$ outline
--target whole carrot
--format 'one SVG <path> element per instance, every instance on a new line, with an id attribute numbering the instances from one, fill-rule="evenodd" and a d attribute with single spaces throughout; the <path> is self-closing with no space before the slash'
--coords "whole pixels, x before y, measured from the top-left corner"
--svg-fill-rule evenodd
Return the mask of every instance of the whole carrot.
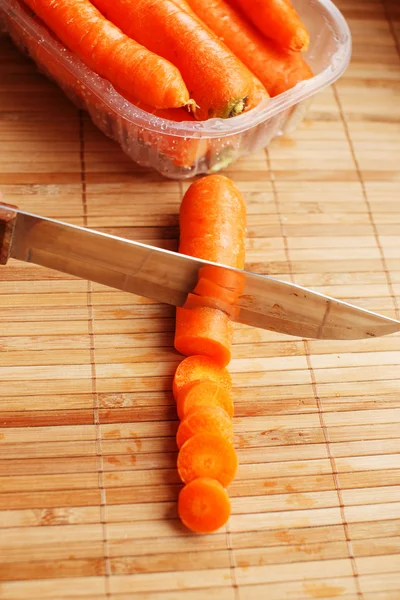
<path id="1" fill-rule="evenodd" d="M 280 47 L 298 52 L 299 51 L 307 51 L 309 43 L 309 35 L 299 16 L 292 5 L 290 0 L 227 0 L 228 3 L 238 6 L 242 9 L 244 13 L 261 32 L 268 38 L 277 42 Z"/>
<path id="2" fill-rule="evenodd" d="M 209 28 L 211 28 L 254 74 L 266 88 L 270 96 L 275 96 L 284 92 L 293 87 L 301 81 L 312 77 L 312 72 L 300 53 L 284 50 L 275 42 L 264 37 L 246 18 L 242 12 L 223 0 L 186 0 L 190 6 Z"/>
<path id="3" fill-rule="evenodd" d="M 179 70 L 197 106 L 193 109 L 196 119 L 203 120 L 214 117 L 227 118 L 241 113 L 245 109 L 248 98 L 252 91 L 253 81 L 251 74 L 243 64 L 194 14 L 182 8 L 172 0 L 112 0 L 93 0 L 94 5 L 108 18 L 130 37 L 154 52 L 172 62 Z"/>
<path id="4" fill-rule="evenodd" d="M 76 54 L 85 64 L 99 75 L 110 81 L 114 86 L 133 95 L 138 99 L 156 108 L 172 108 L 181 107 L 189 103 L 189 93 L 178 69 L 164 58 L 160 57 L 127 36 L 116 26 L 105 18 L 92 4 L 89 0 L 26 0 L 26 3 L 65 45 L 70 50 Z"/>

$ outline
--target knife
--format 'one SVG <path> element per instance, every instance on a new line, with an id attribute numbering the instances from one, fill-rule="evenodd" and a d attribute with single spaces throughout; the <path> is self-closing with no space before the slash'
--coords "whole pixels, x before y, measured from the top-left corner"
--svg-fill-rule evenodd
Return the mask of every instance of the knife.
<path id="1" fill-rule="evenodd" d="M 42 266 L 113 288 L 129 292 L 178 307 L 185 306 L 190 298 L 190 306 L 199 305 L 218 306 L 238 322 L 255 327 L 304 338 L 348 340 L 382 336 L 400 331 L 400 322 L 297 285 L 268 276 L 257 274 L 188 256 L 119 237 L 21 211 L 17 207 L 2 203 L 0 207 L 0 264 L 5 265 L 10 258 Z M 234 301 L 224 302 L 223 298 L 197 296 L 195 289 L 204 267 L 212 268 L 221 281 L 234 277 L 241 280 L 243 284 Z"/>

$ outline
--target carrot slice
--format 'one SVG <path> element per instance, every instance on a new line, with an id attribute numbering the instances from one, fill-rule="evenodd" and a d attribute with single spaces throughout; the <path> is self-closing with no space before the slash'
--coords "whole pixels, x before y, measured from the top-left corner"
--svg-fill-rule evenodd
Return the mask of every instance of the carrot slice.
<path id="1" fill-rule="evenodd" d="M 200 477 L 208 477 L 218 480 L 225 488 L 229 485 L 236 475 L 238 464 L 237 456 L 234 447 L 230 442 L 220 435 L 208 433 L 199 433 L 190 438 L 184 443 L 179 452 L 177 464 L 179 476 L 184 483 L 188 483 Z"/>
<path id="2" fill-rule="evenodd" d="M 280 47 L 295 51 L 307 51 L 309 44 L 309 35 L 298 14 L 294 8 L 290 0 L 226 0 L 231 4 L 238 6 L 242 9 L 244 13 L 261 32 L 268 38 L 277 42 Z"/>
<path id="3" fill-rule="evenodd" d="M 299 53 L 286 50 L 275 41 L 266 38 L 245 16 L 241 10 L 223 0 L 187 0 L 194 11 L 216 34 L 223 37 L 224 42 L 257 77 L 272 97 L 282 93 L 293 87 L 299 82 L 311 78 L 313 73 L 303 58 Z M 248 104 L 246 111 L 256 106 L 264 98 L 255 96 Z"/>
<path id="4" fill-rule="evenodd" d="M 208 478 L 199 478 L 184 486 L 180 492 L 178 502 L 178 513 L 182 522 L 187 528 L 196 533 L 209 533 L 219 530 L 228 520 L 231 513 L 231 506 L 228 493 L 218 481 Z"/>
<path id="5" fill-rule="evenodd" d="M 181 448 L 184 443 L 190 438 L 199 433 L 210 433 L 220 435 L 233 444 L 233 425 L 231 420 L 225 411 L 220 406 L 210 406 L 201 406 L 191 411 L 189 415 L 180 423 L 176 437 L 177 447 Z"/>
<path id="6" fill-rule="evenodd" d="M 177 403 L 178 418 L 183 419 L 187 417 L 191 411 L 204 406 L 217 406 L 223 409 L 229 417 L 233 417 L 234 411 L 234 407 L 232 398 L 230 392 L 214 381 L 206 380 L 196 382 L 184 389 L 178 394 Z"/>
<path id="7" fill-rule="evenodd" d="M 129 93 L 133 93 L 138 99 L 158 108 L 180 107 L 189 103 L 189 94 L 178 68 L 164 58 L 158 56 L 126 35 L 116 26 L 105 18 L 89 0 L 52 0 L 26 0 L 26 4 L 36 13 L 64 44 L 82 60 L 87 66 L 119 88 Z"/>
<path id="8" fill-rule="evenodd" d="M 232 388 L 232 384 L 231 377 L 227 369 L 222 367 L 209 357 L 196 355 L 188 357 L 181 362 L 176 369 L 173 381 L 173 395 L 176 400 L 179 394 L 186 389 L 196 381 L 207 380 L 215 381 L 226 390 L 230 392 Z"/>
<path id="9" fill-rule="evenodd" d="M 133 2 L 129 0 L 93 0 L 94 5 L 130 37 L 154 52 L 170 61 L 178 68 L 196 103 L 193 109 L 197 120 L 202 120 L 214 117 L 227 118 L 241 113 L 245 108 L 248 97 L 252 91 L 253 81 L 251 74 L 243 64 L 197 17 L 170 0 L 137 0 Z"/>
<path id="10" fill-rule="evenodd" d="M 226 313 L 218 309 L 207 306 L 198 306 L 191 309 L 181 308 L 177 308 L 176 313 L 176 328 L 174 344 L 177 351 L 186 356 L 197 355 L 204 355 L 213 358 L 220 366 L 224 367 L 228 365 L 231 359 L 231 348 L 234 334 L 233 323 Z"/>

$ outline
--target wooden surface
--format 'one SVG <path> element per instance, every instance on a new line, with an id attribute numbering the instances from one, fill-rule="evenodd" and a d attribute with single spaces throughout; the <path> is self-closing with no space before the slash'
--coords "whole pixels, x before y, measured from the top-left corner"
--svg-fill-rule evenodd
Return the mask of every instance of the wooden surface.
<path id="1" fill-rule="evenodd" d="M 399 600 L 400 589 L 400 335 L 358 342 L 303 341 L 237 325 L 232 371 L 235 387 L 235 442 L 241 464 L 237 478 L 229 488 L 234 512 L 226 529 L 208 537 L 189 534 L 176 518 L 177 477 L 175 440 L 176 414 L 170 391 L 172 374 L 181 357 L 173 350 L 173 309 L 15 261 L 0 272 L 0 599 L 106 600 L 203 600 L 212 594 L 217 600 L 285 600 L 292 599 Z M 398 2 L 339 0 L 355 39 L 352 64 L 340 82 L 315 99 L 307 120 L 291 139 L 276 140 L 266 152 L 251 156 L 226 171 L 244 191 L 248 208 L 248 268 L 267 272 L 399 318 L 400 292 L 400 14 Z M 178 209 L 185 185 L 139 170 L 18 53 L 4 37 L 0 42 L 0 187 L 7 201 L 30 211 L 176 249 Z"/>

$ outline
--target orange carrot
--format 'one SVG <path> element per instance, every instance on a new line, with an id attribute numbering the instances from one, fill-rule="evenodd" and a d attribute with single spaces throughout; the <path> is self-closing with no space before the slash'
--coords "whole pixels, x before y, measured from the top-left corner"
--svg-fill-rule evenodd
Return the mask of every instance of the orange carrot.
<path id="1" fill-rule="evenodd" d="M 196 16 L 185 10 L 171 0 L 137 0 L 133 2 L 129 0 L 93 0 L 94 5 L 108 18 L 130 37 L 154 52 L 172 62 L 179 70 L 197 106 L 193 109 L 197 120 L 203 120 L 213 117 L 227 118 L 241 113 L 245 108 L 248 96 L 252 93 L 253 82 L 250 72 L 243 64 Z"/>
<path id="2" fill-rule="evenodd" d="M 190 412 L 204 406 L 216 406 L 222 408 L 230 418 L 234 413 L 234 408 L 232 398 L 230 392 L 214 381 L 207 380 L 196 382 L 187 388 L 182 390 L 178 395 L 177 400 L 177 411 L 180 419 L 186 418 Z"/>
<path id="3" fill-rule="evenodd" d="M 178 504 L 178 514 L 183 524 L 189 529 L 196 533 L 210 533 L 219 529 L 228 521 L 231 511 L 231 507 L 228 493 L 218 481 L 208 478 L 199 478 L 184 486 L 179 495 Z"/>
<path id="4" fill-rule="evenodd" d="M 245 258 L 246 208 L 243 196 L 234 183 L 228 178 L 222 175 L 210 175 L 196 181 L 190 185 L 183 198 L 180 209 L 180 235 L 179 252 L 188 255 L 238 268 L 243 269 Z"/>
<path id="5" fill-rule="evenodd" d="M 179 252 L 199 258 L 240 268 L 244 267 L 245 247 L 246 211 L 243 197 L 231 180 L 222 175 L 212 175 L 199 180 L 191 185 L 183 198 L 180 211 L 180 237 Z M 175 348 L 184 355 L 205 354 L 215 359 L 220 365 L 225 366 L 230 363 L 233 334 L 232 324 L 226 314 L 210 307 L 199 306 L 191 309 L 181 307 L 176 309 Z"/>
<path id="6" fill-rule="evenodd" d="M 208 26 L 219 36 L 230 49 L 256 76 L 272 97 L 284 92 L 302 81 L 312 77 L 311 71 L 301 54 L 283 49 L 278 43 L 264 37 L 245 16 L 239 9 L 223 0 L 187 0 L 191 7 L 204 22 Z M 262 99 L 262 88 L 259 97 L 255 97 L 245 110 L 249 110 L 260 103 Z M 268 5 L 268 0 L 264 2 Z"/>
<path id="7" fill-rule="evenodd" d="M 186 168 L 190 168 L 207 153 L 208 147 L 208 140 L 201 138 L 193 138 L 191 139 L 172 135 L 168 131 L 157 133 L 148 128 L 148 130 L 141 128 L 139 134 L 144 144 L 150 146 L 163 155 L 171 159 L 174 164 L 180 167 Z M 148 113 L 166 120 L 176 122 L 182 122 L 186 121 L 191 122 L 195 121 L 193 115 L 183 108 L 177 108 L 157 109 L 137 100 L 133 97 L 127 94 L 120 93 L 130 102 Z"/>
<path id="8" fill-rule="evenodd" d="M 178 448 L 181 448 L 184 443 L 191 437 L 199 433 L 210 433 L 220 435 L 232 443 L 233 441 L 233 425 L 231 420 L 225 411 L 217 405 L 211 406 L 201 406 L 191 411 L 189 415 L 180 423 L 177 433 L 176 438 Z"/>
<path id="9" fill-rule="evenodd" d="M 273 40 L 282 48 L 295 51 L 307 51 L 309 43 L 309 35 L 298 14 L 295 10 L 290 0 L 227 0 L 227 2 L 236 6 L 240 6 L 244 13 L 261 32 L 268 38 Z"/>
<path id="10" fill-rule="evenodd" d="M 208 433 L 198 433 L 187 440 L 180 449 L 177 463 L 179 476 L 184 483 L 188 483 L 200 477 L 208 477 L 218 480 L 225 488 L 229 485 L 236 475 L 238 464 L 237 456 L 234 447 L 230 442 L 220 435 Z"/>
<path id="11" fill-rule="evenodd" d="M 220 367 L 217 363 L 207 356 L 190 356 L 182 361 L 176 369 L 173 381 L 173 394 L 176 401 L 179 394 L 184 390 L 194 383 L 198 381 L 208 380 L 217 382 L 222 387 L 229 392 L 232 390 L 232 383 L 230 373 L 224 368 Z"/>
<path id="12" fill-rule="evenodd" d="M 132 40 L 99 12 L 89 0 L 51 0 L 25 0 L 27 5 L 35 12 L 69 49 L 73 52 L 90 68 L 116 86 L 155 107 L 159 108 L 180 107 L 189 103 L 189 94 L 178 69 L 174 65 Z"/>
<path id="13" fill-rule="evenodd" d="M 221 310 L 207 306 L 200 306 L 198 305 L 191 309 L 183 308 L 179 308 L 176 312 L 176 331 L 174 344 L 177 351 L 186 356 L 197 355 L 211 356 L 218 364 L 224 367 L 228 365 L 231 359 L 231 348 L 234 333 L 232 321 L 226 313 Z"/>

